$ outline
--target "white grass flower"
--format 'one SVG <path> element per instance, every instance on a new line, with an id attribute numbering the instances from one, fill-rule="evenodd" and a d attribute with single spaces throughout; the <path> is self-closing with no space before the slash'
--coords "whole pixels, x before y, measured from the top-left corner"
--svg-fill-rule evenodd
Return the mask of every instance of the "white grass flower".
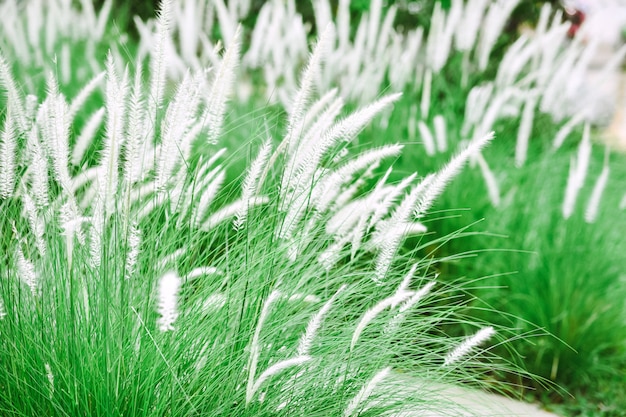
<path id="1" fill-rule="evenodd" d="M 3 301 L 1 297 L 0 298 L 0 320 L 1 320 L 7 315 L 5 306 Z"/>
<path id="2" fill-rule="evenodd" d="M 195 208 L 194 215 L 194 222 L 196 227 L 200 227 L 205 217 L 209 207 L 217 195 L 225 179 L 226 175 L 225 170 L 220 169 L 215 177 L 201 193 L 199 199 L 199 201 Z"/>
<path id="3" fill-rule="evenodd" d="M 586 112 L 581 111 L 570 118 L 559 130 L 555 136 L 553 143 L 553 149 L 559 149 L 574 128 L 586 119 Z"/>
<path id="4" fill-rule="evenodd" d="M 167 71 L 166 62 L 166 43 L 169 38 L 169 29 L 171 17 L 171 0 L 162 0 L 161 2 L 157 20 L 157 27 L 156 42 L 154 50 L 154 54 L 150 62 L 150 82 L 149 107 L 148 116 L 152 118 L 153 122 L 156 123 L 157 114 L 160 109 L 163 99 Z"/>
<path id="5" fill-rule="evenodd" d="M 2 82 L 7 91 L 7 102 L 11 105 L 13 110 L 12 115 L 15 119 L 16 123 L 16 127 L 20 133 L 25 133 L 28 129 L 28 123 L 24 106 L 21 99 L 21 95 L 18 90 L 17 85 L 11 73 L 11 70 L 9 65 L 2 54 L 0 54 L 0 82 Z"/>
<path id="6" fill-rule="evenodd" d="M 45 225 L 44 221 L 37 211 L 36 205 L 26 189 L 26 187 L 23 187 L 21 193 L 22 200 L 25 212 L 26 212 L 29 224 L 32 234 L 35 239 L 35 244 L 41 256 L 45 256 L 46 252 L 46 244 L 44 239 Z"/>
<path id="7" fill-rule="evenodd" d="M 62 94 L 59 93 L 57 82 L 51 74 L 48 79 L 48 97 L 41 108 L 39 124 L 43 127 L 44 140 L 52 158 L 52 166 L 56 179 L 66 193 L 70 194 L 71 182 L 69 171 L 69 138 L 71 121 L 69 115 L 69 108 Z"/>
<path id="8" fill-rule="evenodd" d="M 218 311 L 226 305 L 227 299 L 226 295 L 220 293 L 216 293 L 209 296 L 202 304 L 201 311 L 205 315 Z"/>
<path id="9" fill-rule="evenodd" d="M 423 192 L 419 202 L 414 211 L 415 217 L 419 218 L 423 216 L 443 191 L 447 184 L 458 174 L 465 163 L 471 156 L 478 152 L 492 140 L 494 136 L 493 132 L 489 134 L 471 142 L 468 146 L 451 159 L 434 177 Z"/>
<path id="10" fill-rule="evenodd" d="M 537 95 L 532 94 L 525 101 L 517 137 L 515 152 L 515 162 L 517 167 L 523 166 L 527 157 L 528 145 L 532 129 L 535 110 L 537 103 Z"/>
<path id="11" fill-rule="evenodd" d="M 251 343 L 248 365 L 248 378 L 246 392 L 246 396 L 247 402 L 250 402 L 257 388 L 255 385 L 255 379 L 258 361 L 260 354 L 260 342 L 259 344 L 261 330 L 270 311 L 270 309 L 273 303 L 280 298 L 281 294 L 278 290 L 273 290 L 263 304 Z"/>
<path id="12" fill-rule="evenodd" d="M 469 0 L 465 6 L 459 23 L 456 28 L 455 39 L 455 46 L 460 51 L 468 53 L 473 49 L 474 49 L 480 27 L 483 21 L 483 15 L 490 0 Z"/>
<path id="13" fill-rule="evenodd" d="M 255 160 L 253 161 L 248 170 L 242 186 L 242 195 L 241 200 L 245 202 L 249 201 L 252 197 L 256 195 L 258 182 L 262 172 L 266 166 L 272 149 L 271 138 L 267 138 L 262 145 Z M 248 205 L 242 205 L 241 210 L 236 213 L 234 223 L 233 223 L 235 230 L 241 229 L 247 218 L 248 212 Z"/>
<path id="14" fill-rule="evenodd" d="M 21 278 L 26 283 L 34 297 L 37 297 L 39 293 L 39 278 L 34 266 L 32 262 L 25 257 L 21 249 L 18 244 L 16 252 L 17 260 L 17 268 Z"/>
<path id="15" fill-rule="evenodd" d="M 32 137 L 29 143 L 29 150 L 31 157 L 31 188 L 34 199 L 38 208 L 42 208 L 48 206 L 49 202 L 49 184 L 48 165 L 44 151 L 37 137 L 37 130 L 34 126 L 31 130 Z"/>
<path id="16" fill-rule="evenodd" d="M 499 207 L 501 200 L 500 191 L 497 179 L 489 167 L 489 166 L 481 153 L 477 153 L 476 158 L 487 187 L 489 197 L 491 202 L 494 207 Z"/>
<path id="17" fill-rule="evenodd" d="M 409 284 L 412 277 L 412 273 L 408 273 L 403 281 L 399 286 L 394 294 L 382 300 L 365 312 L 365 313 L 357 325 L 352 336 L 350 349 L 353 351 L 361 335 L 369 323 L 373 321 L 378 315 L 388 308 L 394 308 L 408 298 L 414 295 L 414 292 L 407 290 Z"/>
<path id="18" fill-rule="evenodd" d="M 54 376 L 53 374 L 49 363 L 45 363 L 44 366 L 49 384 L 50 396 L 52 398 L 55 389 L 54 384 Z"/>
<path id="19" fill-rule="evenodd" d="M 241 43 L 241 29 L 237 27 L 233 38 L 223 57 L 217 73 L 213 81 L 208 99 L 206 115 L 207 137 L 208 143 L 217 143 L 219 136 L 221 133 L 227 102 L 234 84 L 236 68 L 239 62 Z"/>
<path id="20" fill-rule="evenodd" d="M 201 99 L 200 95 L 202 80 L 200 74 L 193 75 L 187 72 L 182 82 L 178 85 L 175 95 L 168 105 L 164 120 L 161 125 L 161 130 L 156 180 L 159 191 L 165 191 L 176 171 L 177 166 L 189 157 L 187 149 L 190 144 L 191 138 L 189 138 L 189 143 L 183 143 L 190 131 L 194 130 L 193 125 L 200 127 L 201 123 L 195 123 L 195 115 Z"/>
<path id="21" fill-rule="evenodd" d="M 444 366 L 448 366 L 457 362 L 470 353 L 475 348 L 492 337 L 495 333 L 494 327 L 489 326 L 481 329 L 472 336 L 468 338 L 446 355 L 444 362 Z"/>
<path id="22" fill-rule="evenodd" d="M 76 204 L 73 200 L 69 199 L 61 207 L 59 210 L 59 223 L 63 231 L 62 234 L 65 238 L 68 263 L 72 265 L 74 243 L 74 239 L 77 238 L 80 244 L 85 244 L 85 236 L 81 228 L 82 223 L 91 221 L 91 219 L 86 217 L 80 216 Z"/>
<path id="23" fill-rule="evenodd" d="M 594 223 L 597 218 L 598 213 L 601 200 L 609 178 L 610 170 L 608 163 L 605 163 L 602 171 L 596 182 L 594 187 L 585 212 L 585 221 L 588 223 Z"/>
<path id="24" fill-rule="evenodd" d="M 13 195 L 15 184 L 17 148 L 17 142 L 15 126 L 15 120 L 12 116 L 12 109 L 9 105 L 6 111 L 4 128 L 0 135 L 0 197 L 6 199 Z"/>
<path id="25" fill-rule="evenodd" d="M 445 118 L 441 115 L 436 115 L 433 120 L 434 124 L 435 136 L 437 147 L 438 152 L 446 152 L 448 148 L 447 141 L 446 129 L 446 125 Z"/>
<path id="26" fill-rule="evenodd" d="M 105 109 L 102 107 L 92 114 L 86 122 L 77 139 L 72 152 L 71 163 L 75 166 L 79 166 L 87 150 L 95 138 L 98 130 L 102 124 L 105 114 Z"/>
<path id="27" fill-rule="evenodd" d="M 292 367 L 299 366 L 311 360 L 311 356 L 298 356 L 296 357 L 280 361 L 266 369 L 256 380 L 250 389 L 247 390 L 246 395 L 246 403 L 249 404 L 252 400 L 255 394 L 259 389 L 264 382 L 271 377 L 278 374 L 287 369 Z"/>
<path id="28" fill-rule="evenodd" d="M 207 231 L 212 229 L 218 225 L 234 216 L 240 210 L 242 205 L 247 205 L 249 208 L 254 206 L 266 204 L 270 201 L 266 196 L 258 196 L 246 202 L 239 200 L 224 206 L 215 212 L 204 221 L 200 227 L 201 230 Z"/>
<path id="29" fill-rule="evenodd" d="M 481 27 L 480 37 L 475 52 L 477 54 L 479 67 L 481 71 L 485 70 L 489 61 L 490 54 L 506 23 L 510 15 L 520 0 L 500 0 L 491 2 Z"/>
<path id="30" fill-rule="evenodd" d="M 309 321 L 305 332 L 300 339 L 297 351 L 297 357 L 303 357 L 309 355 L 312 344 L 317 332 L 321 326 L 322 321 L 332 306 L 332 305 L 342 291 L 348 286 L 343 284 L 340 288 Z"/>
<path id="31" fill-rule="evenodd" d="M 301 293 L 296 293 L 289 296 L 288 301 L 293 302 L 299 301 L 303 301 L 309 303 L 318 303 L 321 301 L 320 298 L 314 295 Z"/>
<path id="32" fill-rule="evenodd" d="M 73 119 L 83 106 L 89 96 L 98 88 L 105 77 L 106 72 L 100 72 L 85 85 L 79 92 L 72 101 L 69 107 L 68 116 L 69 114 L 70 119 Z"/>
<path id="33" fill-rule="evenodd" d="M 178 317 L 179 313 L 178 308 L 178 301 L 181 284 L 181 280 L 175 272 L 167 272 L 160 278 L 158 286 L 158 312 L 161 317 L 157 320 L 157 324 L 162 332 L 174 330 L 174 323 Z"/>
<path id="34" fill-rule="evenodd" d="M 427 125 L 421 120 L 418 123 L 418 127 L 427 155 L 432 156 L 436 153 L 435 141 L 431 132 Z"/>
<path id="35" fill-rule="evenodd" d="M 118 190 L 119 174 L 119 158 L 121 146 L 124 139 L 124 120 L 126 105 L 126 96 L 128 84 L 128 72 L 126 71 L 122 80 L 118 80 L 112 55 L 108 53 L 106 67 L 106 130 L 100 164 L 104 171 L 104 178 L 99 180 L 97 203 L 101 208 L 101 212 L 108 218 L 113 211 Z M 94 216 L 99 217 L 100 213 L 95 212 Z"/>
<path id="36" fill-rule="evenodd" d="M 128 278 L 134 274 L 141 243 L 141 231 L 138 227 L 138 225 L 136 222 L 132 222 L 129 228 L 128 233 L 128 249 L 125 266 L 126 273 Z"/>
<path id="37" fill-rule="evenodd" d="M 185 276 L 183 279 L 183 282 L 186 282 L 194 280 L 202 276 L 222 275 L 222 272 L 215 267 L 210 267 L 204 266 L 206 267 L 199 267 L 195 268 L 187 274 Z"/>
<path id="38" fill-rule="evenodd" d="M 584 128 L 583 136 L 579 146 L 576 159 L 572 158 L 570 165 L 570 170 L 566 187 L 562 211 L 564 219 L 568 219 L 573 214 L 574 208 L 579 191 L 583 187 L 587 173 L 592 147 L 590 139 L 590 125 L 587 123 Z"/>
<path id="39" fill-rule="evenodd" d="M 127 124 L 127 134 L 125 144 L 125 161 L 123 169 L 124 180 L 128 188 L 140 179 L 143 168 L 141 152 L 147 152 L 144 146 L 147 136 L 145 129 L 146 125 L 146 114 L 145 101 L 143 95 L 142 70 L 141 62 L 137 62 L 133 85 L 129 100 L 129 104 Z"/>
<path id="40" fill-rule="evenodd" d="M 374 390 L 384 379 L 388 377 L 391 371 L 391 367 L 386 367 L 380 371 L 375 375 L 365 384 L 363 386 L 351 401 L 350 401 L 343 414 L 344 417 L 350 417 L 354 415 L 358 415 L 357 411 L 362 404 L 367 401 L 372 394 Z"/>
<path id="41" fill-rule="evenodd" d="M 422 93 L 420 107 L 420 116 L 423 120 L 427 119 L 429 114 L 431 97 L 432 79 L 432 73 L 431 69 L 427 68 L 424 76 L 424 80 L 422 84 Z"/>
<path id="42" fill-rule="evenodd" d="M 409 309 L 410 309 L 417 304 L 429 294 L 434 286 L 436 282 L 432 281 L 425 285 L 417 291 L 406 301 L 401 305 L 397 314 L 390 320 L 388 324 L 385 328 L 384 332 L 388 334 L 395 332 L 404 320 Z"/>
<path id="43" fill-rule="evenodd" d="M 165 256 L 156 263 L 156 270 L 164 270 L 167 266 L 171 265 L 175 262 L 187 252 L 187 249 L 183 247 L 176 250 L 170 254 Z"/>
<path id="44" fill-rule="evenodd" d="M 298 142 L 297 137 L 299 135 L 305 114 L 305 110 L 309 101 L 314 88 L 314 83 L 321 72 L 321 65 L 325 58 L 331 34 L 331 28 L 329 24 L 322 33 L 307 62 L 307 65 L 302 72 L 300 79 L 300 86 L 295 96 L 293 104 L 290 108 L 287 129 L 287 133 L 283 142 L 280 147 L 286 146 L 289 155 L 292 155 Z"/>

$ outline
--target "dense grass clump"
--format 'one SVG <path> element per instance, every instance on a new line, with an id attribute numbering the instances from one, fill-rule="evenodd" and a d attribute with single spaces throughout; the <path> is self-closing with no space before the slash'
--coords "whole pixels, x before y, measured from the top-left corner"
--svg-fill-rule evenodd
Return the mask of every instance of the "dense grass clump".
<path id="1" fill-rule="evenodd" d="M 238 31 L 208 81 L 203 71 L 189 72 L 171 94 L 167 93 L 165 55 L 170 3 L 165 1 L 157 26 L 157 40 L 146 83 L 141 64 L 121 67 L 110 54 L 103 71 L 71 101 L 64 96 L 54 75 L 48 77 L 45 99 L 21 94 L 4 57 L 0 62 L 0 77 L 7 94 L 1 152 L 2 259 L 0 293 L 0 354 L 4 378 L 0 381 L 0 408 L 6 415 L 304 415 L 327 414 L 350 416 L 368 413 L 396 415 L 433 410 L 453 412 L 461 407 L 438 393 L 442 382 L 475 381 L 483 344 L 495 335 L 494 327 L 475 325 L 469 338 L 447 336 L 442 329 L 461 319 L 458 301 L 451 297 L 445 310 L 430 304 L 431 299 L 448 300 L 448 290 L 437 283 L 430 260 L 396 253 L 407 236 L 425 233 L 421 221 L 448 182 L 459 172 L 466 160 L 492 140 L 491 134 L 473 141 L 438 172 L 420 179 L 414 174 L 394 183 L 378 166 L 399 156 L 402 146 L 393 144 L 365 150 L 353 156 L 351 142 L 374 117 L 397 101 L 400 95 L 388 95 L 339 119 L 343 103 L 334 90 L 315 99 L 312 86 L 322 64 L 328 33 L 322 35 L 302 75 L 280 142 L 273 140 L 267 129 L 249 145 L 251 157 L 239 187 L 227 183 L 228 152 L 221 145 L 225 117 L 239 59 L 240 40 Z M 76 124 L 77 115 L 100 98 L 91 94 L 102 86 L 103 100 L 83 127 Z M 417 371 L 414 385 L 396 378 L 397 371 Z M 488 355 L 490 366 L 504 366 L 495 356 Z"/>

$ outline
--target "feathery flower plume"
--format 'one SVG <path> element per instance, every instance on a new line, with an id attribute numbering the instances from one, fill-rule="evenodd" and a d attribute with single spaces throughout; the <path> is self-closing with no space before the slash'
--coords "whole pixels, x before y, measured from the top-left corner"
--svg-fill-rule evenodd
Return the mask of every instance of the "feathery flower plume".
<path id="1" fill-rule="evenodd" d="M 46 244 L 43 238 L 45 226 L 43 219 L 39 215 L 35 203 L 24 186 L 22 188 L 21 195 L 23 204 L 28 220 L 31 231 L 35 239 L 35 244 L 41 256 L 45 256 L 46 252 Z"/>
<path id="2" fill-rule="evenodd" d="M 585 120 L 587 115 L 587 111 L 581 111 L 573 116 L 573 117 L 561 127 L 555 136 L 553 143 L 553 148 L 558 149 L 563 144 L 565 140 L 575 127 Z"/>
<path id="3" fill-rule="evenodd" d="M 236 67 L 239 63 L 241 44 L 241 30 L 238 26 L 232 40 L 223 57 L 217 74 L 212 84 L 210 93 L 208 98 L 206 114 L 207 138 L 208 143 L 217 143 L 219 136 L 221 132 L 226 108 L 226 104 L 234 84 Z"/>
<path id="4" fill-rule="evenodd" d="M 215 212 L 204 221 L 200 227 L 201 230 L 207 231 L 212 229 L 224 221 L 234 216 L 237 212 L 241 210 L 242 206 L 247 204 L 248 208 L 268 203 L 269 199 L 263 195 L 258 197 L 255 197 L 246 202 L 239 200 L 224 206 Z"/>
<path id="5" fill-rule="evenodd" d="M 395 332 L 399 327 L 403 321 L 409 309 L 410 309 L 418 303 L 429 294 L 435 284 L 435 281 L 431 281 L 420 289 L 412 296 L 400 306 L 399 311 L 389 322 L 384 331 L 385 333 L 389 334 Z"/>
<path id="6" fill-rule="evenodd" d="M 49 203 L 49 183 L 48 166 L 44 150 L 38 138 L 37 128 L 33 126 L 28 143 L 28 151 L 31 157 L 31 188 L 34 199 L 38 208 L 46 207 Z"/>
<path id="7" fill-rule="evenodd" d="M 280 361 L 271 366 L 262 373 L 256 380 L 251 388 L 247 390 L 246 395 L 246 404 L 248 404 L 253 400 L 254 395 L 259 389 L 262 384 L 268 379 L 273 376 L 287 369 L 295 366 L 299 366 L 311 360 L 311 357 L 307 355 L 303 356 L 299 356 L 292 358 Z"/>
<path id="8" fill-rule="evenodd" d="M 368 310 L 366 312 L 358 323 L 352 336 L 350 349 L 353 350 L 360 336 L 370 322 L 374 320 L 378 315 L 388 308 L 394 308 L 408 298 L 414 295 L 414 292 L 407 290 L 408 287 L 412 278 L 412 273 L 410 272 L 399 286 L 394 294 L 382 300 Z"/>
<path id="9" fill-rule="evenodd" d="M 219 169 L 216 176 L 200 194 L 199 201 L 195 208 L 193 217 L 196 227 L 200 227 L 209 207 L 217 195 L 225 179 L 226 175 L 225 170 Z"/>
<path id="10" fill-rule="evenodd" d="M 134 274 L 141 243 L 141 231 L 138 227 L 137 222 L 132 222 L 129 228 L 128 233 L 128 250 L 126 260 L 125 269 L 128 278 Z"/>
<path id="11" fill-rule="evenodd" d="M 24 106 L 22 102 L 21 97 L 13 77 L 12 78 L 10 67 L 2 54 L 0 54 L 0 82 L 2 82 L 7 91 L 7 99 L 8 105 L 12 107 L 13 112 L 12 115 L 15 119 L 16 123 L 16 127 L 21 134 L 28 132 L 28 122 Z"/>
<path id="12" fill-rule="evenodd" d="M 156 44 L 154 50 L 154 54 L 150 62 L 150 87 L 148 116 L 152 118 L 154 124 L 156 124 L 157 113 L 160 109 L 163 99 L 167 71 L 166 64 L 166 44 L 169 38 L 169 29 L 171 17 L 171 0 L 162 0 L 157 20 L 157 25 Z"/>
<path id="13" fill-rule="evenodd" d="M 142 66 L 140 60 L 136 65 L 136 67 L 133 84 L 129 100 L 129 104 L 127 124 L 128 125 L 125 143 L 125 161 L 123 169 L 124 181 L 129 190 L 132 185 L 140 179 L 143 168 L 141 152 L 147 150 L 143 147 L 147 136 L 145 130 L 146 117 L 145 102 L 143 94 L 142 71 Z"/>
<path id="14" fill-rule="evenodd" d="M 490 54 L 508 19 L 512 11 L 516 7 L 520 0 L 499 0 L 491 2 L 484 20 L 480 34 L 480 38 L 475 53 L 477 54 L 479 67 L 481 71 L 485 70 L 489 61 Z"/>
<path id="15" fill-rule="evenodd" d="M 349 403 L 344 412 L 343 417 L 350 417 L 354 415 L 363 402 L 367 401 L 378 384 L 382 382 L 391 372 L 391 367 L 386 367 L 380 371 L 375 375 L 365 384 L 363 386 L 355 396 Z"/>
<path id="16" fill-rule="evenodd" d="M 572 158 L 570 165 L 570 170 L 566 187 L 562 211 L 564 219 L 568 219 L 573 214 L 574 208 L 578 194 L 584 183 L 587 173 L 592 146 L 590 139 L 590 127 L 587 122 L 584 128 L 582 140 L 580 142 L 576 159 Z"/>
<path id="17" fill-rule="evenodd" d="M 185 276 L 183 279 L 183 282 L 187 282 L 198 278 L 202 276 L 213 275 L 220 275 L 223 273 L 215 267 L 208 267 L 199 267 L 195 268 L 187 274 Z"/>
<path id="18" fill-rule="evenodd" d="M 109 216 L 112 212 L 114 207 L 116 194 L 118 190 L 119 171 L 118 167 L 121 145 L 124 139 L 124 119 L 126 104 L 126 97 L 128 81 L 128 72 L 126 71 L 121 82 L 116 74 L 115 65 L 112 55 L 108 53 L 106 64 L 106 132 L 100 164 L 104 171 L 104 178 L 99 180 L 97 202 L 101 212 L 96 211 L 93 216 Z"/>
<path id="19" fill-rule="evenodd" d="M 74 117 L 80 110 L 89 96 L 98 88 L 105 77 L 106 72 L 100 72 L 83 87 L 75 97 L 72 101 L 69 107 L 68 114 L 69 118 L 73 119 Z"/>
<path id="20" fill-rule="evenodd" d="M 597 217 L 599 209 L 600 202 L 608 181 L 610 170 L 609 164 L 606 160 L 603 169 L 595 184 L 585 212 L 585 221 L 588 223 L 594 223 Z"/>
<path id="21" fill-rule="evenodd" d="M 271 138 L 267 138 L 263 143 L 256 158 L 250 166 L 243 182 L 241 200 L 245 202 L 249 201 L 256 193 L 259 179 L 263 169 L 266 167 L 272 149 Z M 247 219 L 248 211 L 248 205 L 242 205 L 240 211 L 236 213 L 234 223 L 233 223 L 235 230 L 240 230 Z"/>
<path id="22" fill-rule="evenodd" d="M 54 376 L 50 367 L 49 363 L 45 363 L 44 366 L 49 384 L 50 395 L 51 399 L 54 393 Z"/>
<path id="23" fill-rule="evenodd" d="M 0 297 L 0 320 L 4 318 L 7 315 L 3 300 Z"/>
<path id="24" fill-rule="evenodd" d="M 8 105 L 6 111 L 4 128 L 0 135 L 0 164 L 0 198 L 10 198 L 13 194 L 15 183 L 17 144 L 15 126 L 15 120 L 12 116 L 12 106 Z"/>
<path id="25" fill-rule="evenodd" d="M 38 122 L 43 128 L 45 144 L 52 157 L 52 166 L 56 179 L 61 186 L 66 194 L 70 194 L 71 182 L 71 177 L 69 171 L 69 138 L 71 121 L 68 113 L 69 109 L 64 97 L 59 93 L 57 81 L 51 73 L 47 80 L 48 97 L 41 108 L 40 119 Z"/>
<path id="26" fill-rule="evenodd" d="M 156 270 L 162 270 L 175 262 L 186 253 L 187 249 L 183 247 L 176 250 L 170 254 L 165 256 L 156 263 Z"/>
<path id="27" fill-rule="evenodd" d="M 431 156 L 436 153 L 435 141 L 430 130 L 423 120 L 418 121 L 418 127 L 427 155 Z"/>
<path id="28" fill-rule="evenodd" d="M 348 286 L 344 284 L 340 288 L 309 321 L 305 332 L 300 339 L 297 351 L 297 357 L 303 357 L 308 355 L 314 339 L 325 315 L 326 315 L 341 292 Z"/>
<path id="29" fill-rule="evenodd" d="M 482 22 L 485 9 L 488 4 L 489 0 L 469 0 L 466 5 L 461 16 L 461 20 L 457 26 L 455 36 L 455 46 L 460 51 L 468 53 L 474 48 L 479 30 Z"/>
<path id="30" fill-rule="evenodd" d="M 226 305 L 227 299 L 226 295 L 220 293 L 216 293 L 211 295 L 202 303 L 201 310 L 204 315 L 210 314 L 219 310 Z"/>
<path id="31" fill-rule="evenodd" d="M 92 114 L 85 124 L 73 148 L 71 162 L 75 166 L 79 166 L 85 153 L 95 138 L 97 132 L 101 125 L 105 115 L 105 108 L 102 107 Z"/>
<path id="32" fill-rule="evenodd" d="M 458 174 L 465 163 L 471 156 L 478 152 L 492 140 L 494 136 L 493 132 L 473 141 L 464 149 L 455 156 L 435 175 L 433 179 L 423 192 L 419 202 L 414 211 L 415 217 L 419 218 L 423 216 L 431 206 L 436 198 L 441 194 L 449 182 Z"/>
<path id="33" fill-rule="evenodd" d="M 268 315 L 271 307 L 274 302 L 280 298 L 281 294 L 278 290 L 273 290 L 263 304 L 251 343 L 248 366 L 249 373 L 248 377 L 246 393 L 246 400 L 248 404 L 250 402 L 255 392 L 258 388 L 255 384 L 255 379 L 258 361 L 260 354 L 260 346 L 259 342 L 261 330 Z"/>
<path id="34" fill-rule="evenodd" d="M 475 156 L 484 179 L 487 186 L 488 194 L 491 202 L 494 207 L 499 207 L 501 199 L 499 186 L 497 180 L 495 176 L 489 167 L 487 163 L 482 154 L 479 153 Z"/>
<path id="35" fill-rule="evenodd" d="M 448 147 L 447 143 L 446 130 L 445 120 L 442 115 L 436 115 L 433 120 L 434 124 L 435 136 L 437 147 L 438 152 L 446 152 Z"/>
<path id="36" fill-rule="evenodd" d="M 495 333 L 494 327 L 489 326 L 481 329 L 475 334 L 464 341 L 453 350 L 446 355 L 444 362 L 444 366 L 448 366 L 457 362 L 470 353 L 475 348 L 492 337 Z"/>
<path id="37" fill-rule="evenodd" d="M 406 195 L 400 204 L 395 210 L 390 219 L 381 224 L 377 225 L 376 234 L 373 240 L 379 249 L 379 252 L 376 260 L 374 281 L 379 285 L 385 276 L 390 266 L 394 256 L 405 235 L 405 231 L 403 226 L 409 223 L 411 213 L 419 203 L 424 193 L 428 190 L 435 178 L 435 174 L 429 174 L 416 186 Z"/>
<path id="38" fill-rule="evenodd" d="M 515 162 L 517 167 L 523 166 L 526 161 L 529 141 L 532 130 L 534 114 L 537 103 L 537 95 L 533 94 L 526 99 L 522 113 L 519 130 L 518 130 L 515 153 Z"/>
<path id="39" fill-rule="evenodd" d="M 286 146 L 289 155 L 293 155 L 295 148 L 298 143 L 297 136 L 299 135 L 306 111 L 305 110 L 314 89 L 314 82 L 321 72 L 321 66 L 325 58 L 328 45 L 331 35 L 332 28 L 329 24 L 322 33 L 307 62 L 307 65 L 302 72 L 300 79 L 300 85 L 289 113 L 287 132 L 285 138 L 277 150 L 276 154 L 283 151 L 283 147 Z"/>
<path id="40" fill-rule="evenodd" d="M 39 279 L 35 270 L 35 267 L 30 260 L 26 259 L 21 249 L 18 244 L 18 246 L 16 251 L 18 272 L 22 279 L 28 286 L 31 292 L 34 297 L 38 296 L 39 290 Z"/>
<path id="41" fill-rule="evenodd" d="M 181 285 L 181 280 L 175 272 L 167 272 L 160 278 L 158 286 L 158 312 L 161 317 L 157 320 L 157 324 L 162 332 L 174 330 L 173 324 L 179 316 L 178 305 L 178 296 Z"/>
<path id="42" fill-rule="evenodd" d="M 429 68 L 427 68 L 424 76 L 424 80 L 422 84 L 422 93 L 420 107 L 420 117 L 424 120 L 428 118 L 430 106 L 431 97 L 432 79 L 432 70 Z M 440 3 L 436 3 L 437 5 Z"/>

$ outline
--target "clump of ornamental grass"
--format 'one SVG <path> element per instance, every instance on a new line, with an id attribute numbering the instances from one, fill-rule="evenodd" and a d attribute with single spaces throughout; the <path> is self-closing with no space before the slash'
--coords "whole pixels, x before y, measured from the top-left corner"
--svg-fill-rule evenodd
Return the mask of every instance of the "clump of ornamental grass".
<path id="1" fill-rule="evenodd" d="M 469 236 L 459 241 L 451 241 L 446 250 L 455 253 L 467 247 L 484 249 L 474 259 L 448 266 L 453 274 L 479 276 L 493 274 L 494 270 L 512 273 L 484 280 L 483 288 L 474 292 L 483 302 L 476 305 L 486 305 L 511 317 L 498 322 L 519 329 L 520 334 L 540 330 L 546 333 L 529 340 L 518 340 L 509 345 L 525 357 L 524 365 L 529 372 L 557 385 L 574 394 L 582 395 L 609 380 L 620 386 L 624 369 L 626 332 L 624 317 L 626 287 L 623 279 L 624 247 L 620 226 L 625 220 L 625 212 L 618 206 L 624 187 L 623 179 L 624 156 L 618 153 L 609 155 L 602 146 L 590 143 L 589 132 L 587 128 L 579 145 L 571 154 L 564 152 L 548 153 L 549 142 L 530 145 L 528 165 L 512 171 L 506 171 L 498 164 L 493 169 L 509 173 L 502 179 L 503 198 L 500 208 L 493 208 L 486 197 L 478 198 L 467 186 L 480 179 L 480 172 L 468 172 L 447 190 L 437 207 L 442 209 L 454 201 L 457 205 L 472 207 L 471 211 L 453 213 L 444 221 L 428 225 L 442 235 L 469 222 L 484 220 L 476 229 L 492 232 Z M 511 163 L 514 154 L 497 142 L 488 152 L 493 160 Z M 484 317 L 479 308 L 473 311 L 472 316 Z M 552 401 L 563 401 L 556 394 Z M 609 406 L 617 399 L 604 402 Z"/>
<path id="2" fill-rule="evenodd" d="M 387 145 L 350 155 L 351 143 L 365 125 L 399 98 L 391 94 L 338 119 L 344 103 L 334 90 L 314 99 L 313 82 L 322 65 L 330 28 L 320 38 L 301 77 L 281 141 L 265 136 L 259 139 L 237 195 L 221 192 L 226 181 L 226 149 L 220 147 L 225 113 L 239 58 L 239 30 L 208 81 L 204 71 L 188 72 L 171 96 L 165 93 L 165 51 L 171 4 L 165 1 L 159 18 L 155 50 L 144 84 L 141 63 L 120 72 L 111 54 L 104 65 L 104 103 L 91 117 L 105 126 L 102 133 L 88 122 L 73 136 L 74 119 L 98 84 L 90 83 L 71 101 L 60 92 L 55 76 L 49 75 L 45 100 L 21 94 L 4 58 L 0 59 L 0 77 L 8 99 L 0 141 L 1 244 L 5 254 L 0 270 L 0 354 L 4 377 L 0 383 L 0 407 L 8 413 L 27 415 L 309 415 L 317 413 L 348 416 L 363 414 L 404 415 L 429 411 L 449 413 L 460 407 L 437 392 L 439 382 L 477 381 L 481 354 L 494 334 L 493 327 L 475 325 L 475 334 L 458 340 L 445 336 L 439 326 L 455 321 L 455 304 L 448 309 L 428 308 L 430 301 L 448 297 L 431 270 L 432 260 L 396 256 L 406 236 L 425 234 L 421 219 L 468 158 L 491 141 L 491 134 L 471 142 L 438 172 L 419 179 L 415 173 L 397 182 L 388 181 L 391 168 L 381 176 L 379 165 L 400 155 L 401 145 Z M 419 370 L 415 385 L 398 382 L 393 375 L 406 369 Z M 497 358 L 489 355 L 489 367 L 499 366 Z"/>

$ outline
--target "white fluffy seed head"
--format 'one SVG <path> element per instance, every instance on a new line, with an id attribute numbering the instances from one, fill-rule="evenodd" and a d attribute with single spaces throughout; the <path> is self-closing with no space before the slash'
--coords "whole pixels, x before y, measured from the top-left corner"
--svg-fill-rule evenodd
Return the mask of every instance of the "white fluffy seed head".
<path id="1" fill-rule="evenodd" d="M 380 371 L 375 375 L 366 383 L 363 386 L 355 396 L 350 402 L 346 408 L 344 412 L 344 417 L 349 417 L 355 415 L 355 413 L 362 404 L 368 400 L 376 386 L 381 382 L 389 375 L 391 371 L 391 367 L 386 367 Z"/>
<path id="2" fill-rule="evenodd" d="M 585 214 L 585 221 L 588 223 L 594 223 L 597 218 L 599 210 L 600 203 L 609 178 L 610 169 L 608 164 L 605 165 L 600 175 L 597 180 L 588 203 Z"/>
<path id="3" fill-rule="evenodd" d="M 158 312 L 161 317 L 157 320 L 157 324 L 162 332 L 174 330 L 173 324 L 179 316 L 178 305 L 178 296 L 181 285 L 181 280 L 175 272 L 170 271 L 166 273 L 160 278 L 158 286 Z"/>
<path id="4" fill-rule="evenodd" d="M 7 109 L 5 120 L 5 125 L 0 137 L 0 198 L 8 198 L 12 196 L 15 184 L 16 158 L 17 145 L 15 125 L 14 126 L 15 121 L 12 116 L 10 105 Z"/>
<path id="5" fill-rule="evenodd" d="M 448 366 L 457 362 L 470 353 L 475 348 L 492 337 L 495 333 L 494 327 L 489 326 L 483 328 L 472 336 L 468 338 L 446 355 L 444 362 L 444 366 Z"/>

